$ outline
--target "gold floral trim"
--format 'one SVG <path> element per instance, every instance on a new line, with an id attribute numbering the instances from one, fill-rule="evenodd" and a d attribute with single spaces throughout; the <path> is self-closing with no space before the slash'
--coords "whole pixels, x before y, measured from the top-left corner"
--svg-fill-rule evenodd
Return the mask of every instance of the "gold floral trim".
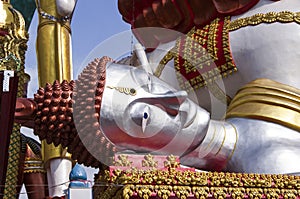
<path id="1" fill-rule="evenodd" d="M 229 31 L 234 31 L 239 29 L 243 27 L 250 26 L 254 26 L 258 25 L 262 23 L 273 23 L 277 22 L 284 23 L 289 23 L 294 22 L 300 24 L 300 12 L 296 12 L 296 13 L 289 11 L 282 11 L 280 12 L 269 12 L 265 14 L 259 13 L 249 17 L 237 19 L 238 20 L 232 21 L 229 25 Z"/>
<path id="2" fill-rule="evenodd" d="M 173 155 L 171 155 L 167 157 L 167 161 L 164 162 L 164 167 L 167 168 L 179 168 L 180 166 L 180 164 L 178 160 L 177 162 L 177 157 Z"/>
<path id="3" fill-rule="evenodd" d="M 25 55 L 27 48 L 28 34 L 25 29 L 25 22 L 21 14 L 10 6 L 6 7 L 3 7 L 3 13 L 7 15 L 6 23 L 0 25 L 1 29 L 8 33 L 5 35 L 0 37 L 0 59 L 6 61 L 1 63 L 0 62 L 0 66 L 2 70 L 12 70 L 17 71 L 17 76 L 19 77 L 17 97 L 23 97 L 23 92 L 24 84 L 26 81 L 24 68 L 25 64 Z M 19 161 L 21 145 L 20 146 L 21 140 L 20 131 L 21 125 L 14 123 L 12 133 L 10 136 L 8 164 L 7 167 L 5 183 L 4 192 L 4 198 L 16 198 L 16 191 L 15 187 L 17 184 L 18 179 Z"/>
<path id="4" fill-rule="evenodd" d="M 156 69 L 154 73 L 154 74 L 156 77 L 160 77 L 165 66 L 168 62 L 175 58 L 175 48 L 174 48 L 169 51 L 167 53 L 159 63 L 159 64 Z"/>
<path id="5" fill-rule="evenodd" d="M 174 170 L 174 168 L 166 171 L 162 170 L 133 170 L 123 171 L 117 170 L 113 171 L 113 176 L 106 176 L 107 181 L 105 182 L 110 184 L 105 192 L 95 196 L 98 198 L 126 198 L 128 199 L 135 195 L 141 198 L 148 198 L 151 196 L 155 195 L 161 198 L 168 198 L 171 196 L 175 196 L 178 198 L 185 198 L 193 196 L 197 198 L 202 198 L 210 196 L 217 198 L 227 198 L 225 197 L 239 198 L 245 196 L 252 198 L 295 198 L 300 196 L 300 176 L 284 175 L 249 174 L 214 172 L 197 172 L 189 170 Z M 95 187 L 100 182 L 96 181 Z M 108 171 L 106 175 L 110 175 Z"/>
<path id="6" fill-rule="evenodd" d="M 128 156 L 123 154 L 117 156 L 117 160 L 114 161 L 114 165 L 117 166 L 128 167 L 132 166 L 132 162 L 128 160 Z"/>
<path id="7" fill-rule="evenodd" d="M 158 161 L 155 161 L 153 156 L 154 155 L 148 154 L 144 156 L 144 160 L 142 160 L 142 167 L 152 167 L 157 168 L 158 164 Z"/>

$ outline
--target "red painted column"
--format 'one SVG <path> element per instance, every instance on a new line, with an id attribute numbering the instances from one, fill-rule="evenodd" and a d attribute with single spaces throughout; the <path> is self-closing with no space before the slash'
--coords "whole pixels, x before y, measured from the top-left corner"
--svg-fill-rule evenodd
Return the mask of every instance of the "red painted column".
<path id="1" fill-rule="evenodd" d="M 9 91 L 3 91 L 3 87 L 4 71 L 0 71 L 0 186 L 0 199 L 2 199 L 4 194 L 4 189 L 8 160 L 8 149 L 10 140 L 10 136 L 12 132 L 14 119 L 14 116 L 16 101 L 17 94 L 18 78 L 15 72 L 14 77 L 10 77 L 9 80 Z"/>

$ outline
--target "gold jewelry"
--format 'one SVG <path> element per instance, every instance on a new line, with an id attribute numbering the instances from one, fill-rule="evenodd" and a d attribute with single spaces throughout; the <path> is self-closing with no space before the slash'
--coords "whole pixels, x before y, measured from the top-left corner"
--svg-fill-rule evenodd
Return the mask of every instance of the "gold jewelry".
<path id="1" fill-rule="evenodd" d="M 240 18 L 234 21 L 230 22 L 229 27 L 229 31 L 234 31 L 239 29 L 243 27 L 250 26 L 254 26 L 258 25 L 262 23 L 273 23 L 277 22 L 284 23 L 289 23 L 294 22 L 300 24 L 300 12 L 296 12 L 296 13 L 289 11 L 282 11 L 277 13 L 275 12 L 269 12 L 265 14 L 260 13 L 249 17 L 244 18 Z"/>
<path id="2" fill-rule="evenodd" d="M 121 87 L 107 86 L 107 88 L 114 89 L 120 92 L 121 93 L 123 93 L 127 95 L 135 96 L 137 93 L 136 89 L 133 88 Z"/>
<path id="3" fill-rule="evenodd" d="M 283 84 L 267 79 L 258 79 L 251 82 L 239 90 L 237 94 L 233 99 L 227 110 L 226 118 L 239 117 L 258 119 L 275 123 L 280 124 L 298 131 L 300 131 L 300 90 L 296 88 Z"/>
<path id="4" fill-rule="evenodd" d="M 224 135 L 223 140 L 220 147 L 215 155 L 216 157 L 218 154 L 221 150 L 225 142 L 226 138 L 226 129 L 224 125 L 222 125 L 222 126 L 224 130 Z"/>

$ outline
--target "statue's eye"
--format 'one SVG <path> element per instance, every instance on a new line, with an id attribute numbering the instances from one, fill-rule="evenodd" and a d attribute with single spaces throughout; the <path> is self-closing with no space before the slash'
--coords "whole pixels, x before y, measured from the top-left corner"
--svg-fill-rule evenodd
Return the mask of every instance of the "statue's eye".
<path id="1" fill-rule="evenodd" d="M 149 114 L 149 107 L 148 106 L 146 107 L 145 108 L 143 112 L 142 123 L 142 129 L 143 133 L 144 133 L 147 126 L 149 122 L 150 115 Z"/>

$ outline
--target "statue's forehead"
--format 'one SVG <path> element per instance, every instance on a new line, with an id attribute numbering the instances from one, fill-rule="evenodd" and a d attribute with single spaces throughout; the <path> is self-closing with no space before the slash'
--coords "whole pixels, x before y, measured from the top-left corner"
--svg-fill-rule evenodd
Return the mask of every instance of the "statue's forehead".
<path id="1" fill-rule="evenodd" d="M 112 63 L 107 68 L 106 81 L 106 85 L 111 86 L 116 86 L 137 87 L 142 86 L 142 85 L 147 83 L 148 74 L 143 70 L 131 66 L 123 65 Z"/>

